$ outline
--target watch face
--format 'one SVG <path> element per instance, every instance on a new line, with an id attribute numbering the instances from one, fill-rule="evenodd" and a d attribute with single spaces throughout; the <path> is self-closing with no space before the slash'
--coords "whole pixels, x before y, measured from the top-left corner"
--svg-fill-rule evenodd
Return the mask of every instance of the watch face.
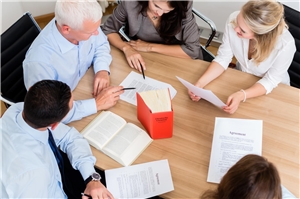
<path id="1" fill-rule="evenodd" d="M 101 177 L 100 174 L 96 173 L 93 173 L 92 176 L 93 179 L 96 180 L 100 180 Z"/>

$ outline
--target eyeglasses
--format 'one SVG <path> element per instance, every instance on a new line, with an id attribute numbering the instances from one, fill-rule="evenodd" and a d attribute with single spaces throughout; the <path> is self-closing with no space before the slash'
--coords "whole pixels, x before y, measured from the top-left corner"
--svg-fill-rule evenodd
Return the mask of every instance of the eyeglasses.
<path id="1" fill-rule="evenodd" d="M 98 29 L 94 30 L 96 31 L 90 32 L 86 32 L 82 30 L 77 30 L 77 31 L 87 35 L 93 35 L 98 34 Z"/>

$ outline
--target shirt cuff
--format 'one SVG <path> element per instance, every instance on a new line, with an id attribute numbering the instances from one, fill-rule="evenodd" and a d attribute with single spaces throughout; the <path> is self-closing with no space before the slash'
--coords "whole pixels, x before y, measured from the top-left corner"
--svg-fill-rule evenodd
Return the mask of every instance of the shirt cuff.
<path id="1" fill-rule="evenodd" d="M 73 106 L 72 108 L 67 115 L 62 121 L 62 123 L 67 124 L 73 121 L 79 120 L 83 118 L 84 117 L 97 113 L 97 109 L 96 102 L 94 98 L 91 98 L 91 99 L 75 101 L 73 102 Z"/>
<path id="2" fill-rule="evenodd" d="M 274 88 L 272 84 L 271 86 L 271 83 L 270 83 L 266 80 L 262 78 L 263 79 L 261 79 L 256 83 L 260 83 L 266 90 L 266 94 L 269 94 L 273 89 Z"/>
<path id="3" fill-rule="evenodd" d="M 90 98 L 92 99 L 82 100 L 81 99 L 82 104 L 84 107 L 85 112 L 86 116 L 87 116 L 97 113 L 97 107 L 95 98 Z"/>
<path id="4" fill-rule="evenodd" d="M 225 70 L 227 70 L 228 66 L 230 62 L 230 61 L 224 59 L 217 56 L 217 58 L 216 56 L 214 60 L 211 60 L 221 65 L 224 69 Z"/>
<path id="5" fill-rule="evenodd" d="M 78 169 L 80 172 L 84 180 L 86 180 L 92 173 L 96 172 L 93 164 L 89 162 L 81 164 L 79 169 Z"/>

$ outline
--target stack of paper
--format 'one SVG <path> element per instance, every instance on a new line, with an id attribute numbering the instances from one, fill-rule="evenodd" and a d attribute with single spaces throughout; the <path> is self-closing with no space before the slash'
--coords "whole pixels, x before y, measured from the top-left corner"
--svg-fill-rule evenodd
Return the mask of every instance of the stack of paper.
<path id="1" fill-rule="evenodd" d="M 153 90 L 141 92 L 139 92 L 140 95 L 146 104 L 150 109 L 152 113 L 168 111 L 171 111 L 172 109 L 171 105 L 171 101 L 168 89 L 162 89 L 158 90 Z"/>

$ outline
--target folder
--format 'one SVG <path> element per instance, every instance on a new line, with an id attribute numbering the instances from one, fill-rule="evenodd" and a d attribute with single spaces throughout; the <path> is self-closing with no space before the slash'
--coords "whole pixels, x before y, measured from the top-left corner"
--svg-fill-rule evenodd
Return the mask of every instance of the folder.
<path id="1" fill-rule="evenodd" d="M 146 104 L 137 91 L 136 95 L 137 103 L 137 117 L 138 119 L 144 127 L 152 139 L 170 138 L 173 134 L 173 116 L 174 118 L 173 109 L 170 111 L 152 113 L 150 109 Z"/>

